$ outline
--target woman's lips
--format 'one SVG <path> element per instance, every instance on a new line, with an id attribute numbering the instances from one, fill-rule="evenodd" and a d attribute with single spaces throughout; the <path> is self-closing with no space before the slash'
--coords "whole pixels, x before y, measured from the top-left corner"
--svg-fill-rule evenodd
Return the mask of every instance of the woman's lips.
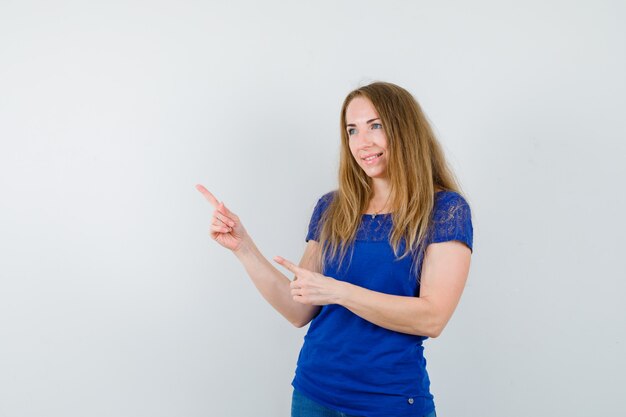
<path id="1" fill-rule="evenodd" d="M 371 159 L 367 159 L 363 158 L 363 160 L 364 164 L 368 165 L 372 165 L 376 163 L 378 163 L 377 162 L 382 154 L 383 153 L 379 153 L 374 156 L 375 157 L 370 156 Z"/>

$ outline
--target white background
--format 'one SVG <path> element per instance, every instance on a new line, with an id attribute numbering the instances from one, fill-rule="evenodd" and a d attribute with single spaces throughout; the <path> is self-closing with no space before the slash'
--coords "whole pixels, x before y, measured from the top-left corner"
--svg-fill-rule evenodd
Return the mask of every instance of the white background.
<path id="1" fill-rule="evenodd" d="M 624 246 L 626 103 L 626 7 L 623 1 L 262 1 L 0 1 L 0 417 L 81 416 L 288 416 L 296 358 L 306 329 L 295 329 L 261 298 L 235 257 L 207 236 L 212 208 L 193 187 L 201 182 L 238 215 L 264 254 L 299 261 L 311 212 L 319 196 L 337 186 L 340 103 L 350 90 L 374 79 L 395 82 L 413 93 L 429 116 L 466 193 L 473 212 L 475 248 L 467 287 L 456 312 L 443 334 L 424 343 L 438 415 L 479 417 L 625 415 L 626 341 Z"/>

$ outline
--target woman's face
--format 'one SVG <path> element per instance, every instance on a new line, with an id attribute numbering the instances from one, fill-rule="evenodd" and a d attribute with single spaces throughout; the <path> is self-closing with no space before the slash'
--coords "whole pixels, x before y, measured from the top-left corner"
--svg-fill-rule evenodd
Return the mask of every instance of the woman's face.
<path id="1" fill-rule="evenodd" d="M 356 161 L 369 177 L 374 178 L 386 178 L 387 174 L 387 139 L 379 116 L 371 101 L 365 97 L 361 96 L 357 96 L 347 105 L 345 118 L 350 150 Z"/>

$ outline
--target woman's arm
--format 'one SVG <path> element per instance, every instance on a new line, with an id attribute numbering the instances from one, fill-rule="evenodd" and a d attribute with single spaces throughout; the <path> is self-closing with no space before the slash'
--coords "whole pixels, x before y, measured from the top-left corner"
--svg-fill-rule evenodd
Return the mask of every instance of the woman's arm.
<path id="1" fill-rule="evenodd" d="M 471 251 L 466 245 L 456 240 L 428 245 L 422 266 L 420 296 L 416 297 L 392 295 L 374 291 L 302 269 L 280 258 L 277 261 L 298 275 L 298 280 L 291 283 L 293 300 L 309 305 L 339 304 L 368 321 L 385 328 L 404 333 L 433 337 L 439 336 L 451 317 L 459 301 L 466 282 L 469 271 Z"/>
<path id="2" fill-rule="evenodd" d="M 313 319 L 319 310 L 320 306 L 299 303 L 293 300 L 290 291 L 290 280 L 270 263 L 261 253 L 250 237 L 246 237 L 239 248 L 233 252 L 241 262 L 255 285 L 263 297 L 282 315 L 296 327 L 303 327 Z M 314 261 L 318 247 L 318 242 L 309 239 L 299 266 L 310 270 L 314 269 Z"/>
<path id="3" fill-rule="evenodd" d="M 434 338 L 440 335 L 453 313 L 459 301 L 467 279 L 470 263 L 470 249 L 462 243 L 454 241 L 432 244 L 428 246 L 422 267 L 420 293 L 419 297 L 396 296 L 373 291 L 346 283 L 343 295 L 339 303 L 354 313 L 369 321 L 382 327 L 400 332 L 426 336 Z"/>
<path id="4" fill-rule="evenodd" d="M 196 188 L 214 208 L 210 235 L 217 243 L 233 252 L 243 264 L 251 279 L 262 295 L 276 310 L 295 326 L 300 327 L 304 326 L 320 311 L 318 306 L 299 304 L 290 297 L 290 280 L 265 259 L 256 246 L 237 215 L 229 210 L 223 203 L 218 201 L 213 194 L 199 183 Z M 309 240 L 300 264 L 303 268 L 314 269 L 314 260 L 317 256 L 318 242 Z"/>

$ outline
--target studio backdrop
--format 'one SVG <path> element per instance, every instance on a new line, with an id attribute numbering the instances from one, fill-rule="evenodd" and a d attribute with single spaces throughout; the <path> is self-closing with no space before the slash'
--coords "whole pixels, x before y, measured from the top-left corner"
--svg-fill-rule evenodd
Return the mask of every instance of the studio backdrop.
<path id="1" fill-rule="evenodd" d="M 377 79 L 398 84 L 413 93 L 430 120 L 473 210 L 474 242 L 471 270 L 460 305 L 440 337 L 425 341 L 425 355 L 439 417 L 626 416 L 623 394 L 626 383 L 626 327 L 624 255 L 625 218 L 626 92 L 626 6 L 620 1 L 268 1 L 121 1 L 105 2 L 0 0 L 0 417 L 288 416 L 295 364 L 307 328 L 295 329 L 263 300 L 235 257 L 208 237 L 212 208 L 193 187 L 200 182 L 235 212 L 268 260 L 277 254 L 297 263 L 302 255 L 309 218 L 319 197 L 337 186 L 340 105 L 348 91 Z"/>

